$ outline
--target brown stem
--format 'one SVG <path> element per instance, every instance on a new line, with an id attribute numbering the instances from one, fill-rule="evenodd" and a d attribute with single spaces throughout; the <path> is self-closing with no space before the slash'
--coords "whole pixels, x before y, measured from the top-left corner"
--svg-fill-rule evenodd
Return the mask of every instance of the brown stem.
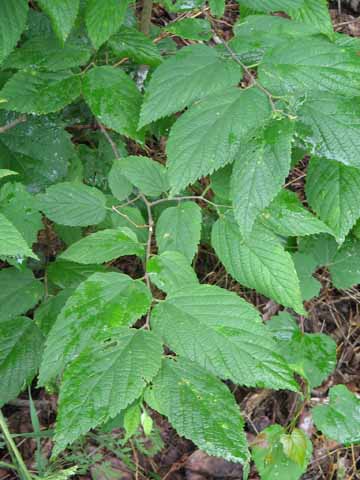
<path id="1" fill-rule="evenodd" d="M 24 115 L 22 115 L 18 117 L 18 118 L 11 122 L 5 125 L 0 127 L 0 134 L 5 132 L 10 129 L 13 128 L 19 124 L 25 122 L 26 120 L 26 116 Z"/>
<path id="2" fill-rule="evenodd" d="M 251 80 L 252 83 L 268 97 L 272 109 L 275 113 L 277 110 L 273 99 L 273 95 L 264 87 L 260 84 L 247 66 L 238 58 L 236 54 L 229 46 L 226 41 L 222 39 L 219 37 L 221 42 L 224 47 L 228 52 L 233 60 L 240 65 Z"/>
<path id="3" fill-rule="evenodd" d="M 154 227 L 154 222 L 151 209 L 152 205 L 142 193 L 140 193 L 139 196 L 144 203 L 146 207 L 148 216 L 148 237 L 147 241 L 145 262 L 144 269 L 145 270 L 144 277 L 147 286 L 151 293 L 151 284 L 149 276 L 146 270 L 148 261 L 149 261 L 151 254 L 151 250 L 152 238 Z M 113 151 L 114 155 L 116 159 L 120 159 L 120 155 L 117 147 L 114 141 L 112 140 L 105 127 L 98 121 L 99 128 L 109 143 Z M 147 315 L 146 320 L 144 327 L 149 329 L 150 315 L 150 310 Z"/>
<path id="4" fill-rule="evenodd" d="M 142 193 L 141 198 L 146 206 L 148 217 L 148 237 L 146 249 L 145 265 L 145 269 L 144 278 L 147 286 L 151 293 L 151 285 L 150 278 L 147 272 L 147 265 L 149 260 L 151 256 L 151 250 L 152 238 L 154 227 L 154 222 L 151 207 L 152 205 Z M 146 317 L 146 321 L 144 327 L 149 329 L 150 325 L 150 310 L 149 310 Z"/>
<path id="5" fill-rule="evenodd" d="M 208 19 L 212 25 L 216 36 L 216 40 L 221 43 L 230 55 L 233 60 L 241 66 L 244 71 L 249 77 L 253 85 L 254 85 L 265 94 L 268 98 L 273 112 L 277 112 L 277 110 L 274 102 L 274 98 L 270 91 L 269 91 L 258 82 L 256 78 L 250 70 L 238 57 L 228 44 L 221 36 L 217 31 L 216 27 L 210 15 L 205 12 Z"/>
<path id="6" fill-rule="evenodd" d="M 116 159 L 120 159 L 120 155 L 117 147 L 115 143 L 112 139 L 104 126 L 99 121 L 97 122 L 101 131 L 110 145 L 113 151 L 114 155 Z"/>
<path id="7" fill-rule="evenodd" d="M 165 202 L 172 201 L 180 201 L 193 200 L 197 200 L 202 201 L 212 206 L 217 209 L 218 207 L 222 207 L 231 209 L 232 207 L 229 205 L 225 205 L 217 204 L 207 199 L 203 196 L 190 195 L 188 196 L 184 196 L 168 198 L 162 198 L 154 201 L 150 203 L 151 207 Z"/>
<path id="8" fill-rule="evenodd" d="M 147 36 L 149 36 L 150 32 L 151 19 L 153 4 L 153 0 L 143 0 L 142 7 L 140 22 L 140 31 L 146 35 Z"/>

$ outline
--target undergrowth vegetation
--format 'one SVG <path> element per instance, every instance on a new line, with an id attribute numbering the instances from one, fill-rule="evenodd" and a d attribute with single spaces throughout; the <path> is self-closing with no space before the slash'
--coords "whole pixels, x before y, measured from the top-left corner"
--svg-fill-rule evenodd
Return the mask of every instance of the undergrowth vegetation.
<path id="1" fill-rule="evenodd" d="M 303 332 L 308 302 L 319 295 L 321 284 L 312 274 L 320 269 L 328 273 L 335 288 L 347 290 L 360 282 L 360 40 L 334 32 L 325 0 L 242 0 L 231 39 L 220 29 L 224 0 L 163 1 L 162 9 L 175 19 L 162 28 L 151 23 L 152 3 L 145 0 L 140 15 L 128 0 L 2 0 L 0 7 L 0 296 L 0 406 L 5 408 L 29 385 L 31 417 L 38 432 L 38 476 L 55 479 L 75 474 L 76 468 L 56 472 L 57 458 L 83 437 L 122 427 L 124 435 L 121 445 L 140 445 L 139 428 L 149 437 L 154 433 L 154 412 L 166 417 L 177 432 L 208 454 L 243 464 L 243 478 L 247 478 L 253 461 L 262 480 L 299 479 L 312 459 L 312 440 L 298 422 L 305 407 L 311 409 L 311 420 L 321 434 L 346 446 L 360 442 L 360 400 L 346 385 L 331 386 L 327 402 L 313 406 L 311 394 L 333 373 L 337 362 L 337 344 L 324 332 Z M 295 391 L 295 407 L 287 424 L 271 424 L 249 441 L 244 418 L 234 395 L 234 387 Z M 41 388 L 59 396 L 51 460 L 42 457 L 40 431 L 31 397 Z M 4 465 L 28 480 L 34 476 L 25 465 L 1 413 L 0 426 L 13 463 Z M 217 260 L 239 287 L 233 290 L 213 284 L 210 257 Z M 265 323 L 258 308 L 245 299 L 253 289 L 276 311 Z M 300 162 L 307 165 L 305 188 L 300 192 L 292 188 L 292 174 Z"/>

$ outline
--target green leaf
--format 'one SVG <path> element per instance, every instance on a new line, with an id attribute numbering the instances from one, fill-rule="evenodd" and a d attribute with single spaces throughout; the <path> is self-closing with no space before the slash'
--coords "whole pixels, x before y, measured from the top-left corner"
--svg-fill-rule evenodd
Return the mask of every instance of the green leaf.
<path id="1" fill-rule="evenodd" d="M 237 384 L 248 386 L 258 386 L 269 388 L 297 390 L 297 386 L 292 373 L 283 359 L 275 353 L 276 345 L 259 319 L 258 312 L 242 299 L 235 294 L 215 286 L 205 285 L 193 285 L 172 293 L 166 301 L 155 307 L 151 319 L 151 323 L 155 331 L 159 333 L 171 350 L 194 361 L 222 379 L 230 380 Z"/>
<path id="2" fill-rule="evenodd" d="M 224 15 L 225 9 L 225 0 L 209 0 L 209 4 L 211 12 L 212 15 L 216 17 L 221 17 Z"/>
<path id="3" fill-rule="evenodd" d="M 299 282 L 293 262 L 289 253 L 285 251 L 279 240 L 269 231 L 257 225 L 250 236 L 246 238 L 242 234 L 237 223 L 231 216 L 227 216 L 218 220 L 214 225 L 212 232 L 212 244 L 216 252 L 229 274 L 240 283 L 261 293 L 273 299 L 282 305 L 290 307 L 300 314 L 304 313 Z"/>
<path id="4" fill-rule="evenodd" d="M 119 32 L 111 37 L 108 43 L 108 45 L 111 49 L 116 57 L 120 60 L 124 58 L 129 58 L 136 63 L 148 65 L 154 67 L 158 66 L 162 61 L 159 48 L 145 35 L 136 28 L 133 28 L 122 26 Z"/>
<path id="5" fill-rule="evenodd" d="M 180 435 L 192 440 L 200 449 L 213 456 L 220 456 L 230 461 L 243 463 L 249 460 L 246 438 L 243 429 L 244 424 L 234 398 L 226 386 L 214 376 L 195 363 L 183 358 L 165 358 L 158 376 L 153 380 L 153 385 L 146 398 L 151 407 L 166 416 Z"/>
<path id="6" fill-rule="evenodd" d="M 107 229 L 92 234 L 71 245 L 66 251 L 61 254 L 59 258 L 83 264 L 104 263 L 125 255 L 136 255 L 141 257 L 144 252 L 144 248 L 138 241 L 134 233 L 130 230 L 126 228 L 118 229 Z"/>
<path id="7" fill-rule="evenodd" d="M 152 332 L 141 330 L 123 328 L 103 336 L 94 347 L 85 349 L 70 365 L 65 371 L 59 398 L 59 406 L 55 437 L 55 446 L 52 456 L 55 456 L 70 443 L 89 430 L 115 416 L 140 396 L 147 383 L 157 374 L 161 364 L 162 345 Z"/>
<path id="8" fill-rule="evenodd" d="M 230 198 L 230 186 L 232 170 L 233 165 L 230 164 L 214 172 L 211 176 L 211 189 L 220 200 L 221 198 L 221 203 L 226 203 L 230 205 L 229 196 Z"/>
<path id="9" fill-rule="evenodd" d="M 99 129 L 95 134 L 91 135 L 92 139 L 92 143 L 97 144 L 97 148 L 92 144 L 93 149 L 84 144 L 79 144 L 78 151 L 81 159 L 83 171 L 79 175 L 79 181 L 84 181 L 86 184 L 97 187 L 103 190 L 108 190 L 108 176 L 115 160 L 114 148 L 116 150 L 120 157 L 128 155 L 123 138 L 115 132 L 110 132 L 109 130 L 107 137 Z M 108 138 L 112 140 L 112 146 L 109 142 Z"/>
<path id="10" fill-rule="evenodd" d="M 42 333 L 33 321 L 25 317 L 18 317 L 10 320 L 4 320 L 0 321 L 0 407 L 18 396 L 25 386 L 31 382 L 38 369 L 41 357 L 43 341 Z"/>
<path id="11" fill-rule="evenodd" d="M 110 217 L 110 226 L 114 228 L 122 228 L 126 227 L 130 229 L 134 232 L 138 239 L 141 243 L 146 244 L 148 237 L 148 226 L 139 208 L 130 206 L 120 206 L 116 209 L 123 214 L 121 215 L 116 212 L 111 212 Z"/>
<path id="12" fill-rule="evenodd" d="M 0 213 L 0 235 L 1 239 L 0 250 L 0 256 L 25 257 L 38 258 L 32 251 L 29 247 L 24 238 L 14 225 L 13 223 L 8 220 L 6 216 Z"/>
<path id="13" fill-rule="evenodd" d="M 286 456 L 297 464 L 304 469 L 306 469 L 308 461 L 307 456 L 307 446 L 309 440 L 303 430 L 296 428 L 289 434 L 281 434 L 280 440 L 283 446 L 283 450 Z"/>
<path id="14" fill-rule="evenodd" d="M 333 34 L 334 42 L 335 43 L 340 46 L 352 51 L 356 53 L 359 51 L 360 44 L 360 40 L 358 37 L 354 37 L 346 35 L 342 33 L 337 32 Z"/>
<path id="15" fill-rule="evenodd" d="M 81 226 L 96 225 L 104 220 L 106 213 L 106 199 L 102 192 L 94 187 L 90 187 L 80 183 L 63 182 L 52 186 L 47 189 L 46 193 L 38 197 L 43 211 L 50 220 L 63 225 L 72 226 Z"/>
<path id="16" fill-rule="evenodd" d="M 359 168 L 360 166 L 360 142 L 358 141 L 360 129 L 360 125 L 358 120 L 360 113 L 360 105 L 359 98 L 352 98 L 352 99 L 326 94 L 319 94 L 307 100 L 299 111 L 299 119 L 312 130 L 304 139 L 310 143 L 313 148 L 313 153 L 320 157 L 323 157 L 341 162 L 341 163 Z M 352 78 L 356 78 L 355 74 Z"/>
<path id="17" fill-rule="evenodd" d="M 201 177 L 209 174 L 230 162 L 235 158 L 241 144 L 258 129 L 262 127 L 270 117 L 271 111 L 268 99 L 265 94 L 254 88 L 244 90 L 231 88 L 225 92 L 210 96 L 194 105 L 176 121 L 171 130 L 167 146 L 169 173 L 169 179 L 173 192 L 178 193 L 185 187 L 194 182 Z"/>
<path id="18" fill-rule="evenodd" d="M 108 180 L 109 186 L 113 195 L 117 199 L 121 201 L 128 197 L 132 193 L 133 185 L 129 181 L 124 175 L 123 172 L 122 161 L 119 159 L 115 160 L 111 169 L 108 176 Z"/>
<path id="19" fill-rule="evenodd" d="M 61 41 L 64 43 L 73 27 L 79 10 L 80 0 L 38 0 L 38 3 L 42 10 L 50 17 L 52 25 L 56 34 Z"/>
<path id="20" fill-rule="evenodd" d="M 127 0 L 104 0 L 100 2 L 97 0 L 88 0 L 85 15 L 85 20 L 88 33 L 91 40 L 96 49 L 97 49 L 110 38 L 110 36 L 117 32 L 124 20 L 129 1 Z"/>
<path id="21" fill-rule="evenodd" d="M 244 235 L 250 234 L 257 217 L 262 210 L 269 205 L 280 189 L 289 173 L 291 161 L 291 147 L 293 132 L 293 125 L 287 120 L 275 121 L 268 124 L 257 137 L 253 138 L 241 146 L 233 166 L 231 182 L 232 200 L 234 207 L 234 215 Z"/>
<path id="22" fill-rule="evenodd" d="M 190 264 L 197 250 L 201 235 L 201 209 L 195 202 L 180 202 L 176 207 L 169 207 L 162 212 L 156 224 L 156 240 L 160 253 L 170 250 L 182 253 L 187 259 Z"/>
<path id="23" fill-rule="evenodd" d="M 151 433 L 153 428 L 153 421 L 150 415 L 144 410 L 141 415 L 141 423 L 144 433 L 146 437 L 150 436 Z"/>
<path id="24" fill-rule="evenodd" d="M 266 53 L 259 68 L 259 82 L 273 94 L 279 96 L 292 94 L 299 95 L 316 92 L 327 92 L 335 94 L 354 96 L 358 96 L 360 85 L 360 59 L 353 52 L 347 51 L 324 38 L 318 37 L 308 37 L 304 38 L 294 38 L 291 43 L 285 41 Z"/>
<path id="25" fill-rule="evenodd" d="M 4 133 L 1 134 L 0 147 L 0 156 L 10 157 L 13 162 L 11 166 L 19 172 L 22 178 L 31 191 L 38 191 L 44 187 L 59 181 L 63 180 L 67 173 L 68 168 L 68 164 L 76 155 L 73 143 L 71 142 L 69 133 L 64 130 L 63 126 L 56 118 L 46 116 L 40 117 L 32 116 L 27 118 L 26 122 L 20 124 Z M 0 112 L 1 124 L 14 120 L 15 116 Z M 2 144 L 6 145 L 8 151 L 3 151 L 4 148 Z"/>
<path id="26" fill-rule="evenodd" d="M 46 114 L 60 110 L 78 98 L 81 92 L 81 84 L 80 77 L 67 72 L 39 72 L 35 70 L 20 71 L 13 75 L 5 85 L 0 92 L 0 108 L 4 108 L 21 113 Z"/>
<path id="27" fill-rule="evenodd" d="M 90 58 L 91 52 L 88 46 L 79 41 L 69 40 L 62 46 L 56 38 L 52 35 L 45 36 L 41 35 L 31 38 L 25 42 L 8 57 L 3 68 L 20 69 L 29 69 L 44 70 L 50 72 L 55 72 L 68 69 L 86 64 Z"/>
<path id="28" fill-rule="evenodd" d="M 152 76 L 146 92 L 144 101 L 141 111 L 139 127 L 141 127 L 156 120 L 181 110 L 198 100 L 208 95 L 236 84 L 240 81 L 242 73 L 240 68 L 234 61 L 222 57 L 215 49 L 202 45 L 194 45 L 180 50 L 173 56 L 166 60 L 157 68 Z"/>
<path id="29" fill-rule="evenodd" d="M 135 435 L 141 423 L 141 407 L 138 401 L 126 408 L 124 415 L 124 427 L 126 434 L 125 441 Z"/>
<path id="30" fill-rule="evenodd" d="M 339 243 L 343 242 L 346 236 L 360 216 L 360 170 L 353 167 L 346 166 L 338 162 L 314 157 L 311 160 L 307 170 L 306 185 L 306 195 L 310 206 L 319 216 L 333 231 Z"/>
<path id="31" fill-rule="evenodd" d="M 181 253 L 177 251 L 164 251 L 162 254 L 154 256 L 147 262 L 147 272 L 152 282 L 160 289 L 169 294 L 174 293 L 185 285 L 198 285 L 198 280 L 196 274 L 188 262 L 188 259 Z"/>
<path id="32" fill-rule="evenodd" d="M 211 25 L 208 20 L 203 19 L 191 18 L 186 18 L 170 23 L 165 27 L 163 29 L 168 32 L 186 39 L 193 40 L 206 41 L 212 39 L 212 32 Z"/>
<path id="33" fill-rule="evenodd" d="M 316 259 L 311 255 L 299 252 L 296 252 L 292 257 L 299 280 L 300 284 L 300 288 L 303 300 L 306 301 L 318 296 L 321 289 L 321 283 L 312 275 L 316 269 L 318 265 Z"/>
<path id="34" fill-rule="evenodd" d="M 317 30 L 321 33 L 329 35 L 334 35 L 334 30 L 329 12 L 329 8 L 327 0 L 318 0 L 314 2 L 313 0 L 303 0 L 303 4 L 301 8 L 295 9 L 290 9 L 288 12 L 294 20 L 308 24 L 318 29 Z"/>
<path id="35" fill-rule="evenodd" d="M 0 179 L 1 179 L 5 177 L 14 175 L 18 175 L 18 172 L 13 171 L 8 169 L 0 169 Z"/>
<path id="36" fill-rule="evenodd" d="M 312 409 L 312 414 L 316 427 L 324 433 L 329 438 L 337 441 L 346 445 L 360 442 L 360 399 L 347 388 L 343 385 L 338 385 L 329 389 L 329 393 L 330 401 L 328 405 L 321 405 L 317 406 Z"/>
<path id="37" fill-rule="evenodd" d="M 144 136 L 142 132 L 137 132 L 137 127 L 142 97 L 135 84 L 125 72 L 119 69 L 115 69 L 109 66 L 93 67 L 84 77 L 83 84 L 83 95 L 93 114 L 98 117 L 100 122 L 119 133 L 134 139 L 142 141 Z"/>
<path id="38" fill-rule="evenodd" d="M 306 452 L 302 452 L 304 456 L 303 464 L 301 466 L 286 455 L 282 442 L 284 438 L 285 432 L 284 428 L 277 424 L 268 427 L 257 436 L 252 449 L 252 456 L 262 480 L 272 480 L 276 478 L 278 480 L 299 480 L 305 471 L 307 466 L 310 461 L 313 450 L 311 441 L 304 435 L 302 444 L 306 444 Z"/>
<path id="39" fill-rule="evenodd" d="M 118 161 L 118 163 L 122 173 L 126 178 L 130 182 L 143 193 L 150 196 L 155 197 L 168 190 L 169 186 L 167 178 L 167 173 L 165 167 L 161 164 L 147 157 L 141 156 L 129 156 Z"/>
<path id="40" fill-rule="evenodd" d="M 163 3 L 167 11 L 172 12 L 183 12 L 198 8 L 201 8 L 204 4 L 204 0 L 175 0 L 175 3 L 171 0 L 163 0 Z"/>
<path id="41" fill-rule="evenodd" d="M 302 238 L 299 242 L 299 251 L 306 254 L 313 256 L 317 262 L 317 266 L 326 266 L 330 265 L 338 249 L 338 246 L 333 236 L 328 235 L 324 234 L 319 234 L 321 235 L 316 235 Z"/>
<path id="42" fill-rule="evenodd" d="M 67 246 L 68 246 L 74 243 L 82 238 L 83 234 L 83 229 L 80 227 L 75 227 L 67 226 L 56 224 L 54 224 L 54 230 L 56 234 L 63 243 Z"/>
<path id="43" fill-rule="evenodd" d="M 281 191 L 268 208 L 260 215 L 260 219 L 264 225 L 272 230 L 276 233 L 283 236 L 300 236 L 311 235 L 319 233 L 328 233 L 333 234 L 333 231 L 324 223 L 316 217 L 304 207 L 295 192 L 283 189 Z"/>
<path id="44" fill-rule="evenodd" d="M 234 24 L 234 32 L 235 36 L 229 42 L 230 47 L 243 63 L 250 65 L 261 61 L 266 51 L 273 48 L 278 45 L 283 45 L 285 41 L 292 42 L 296 37 L 304 38 L 318 33 L 316 28 L 310 25 L 290 20 L 279 16 L 259 15 L 251 15 L 245 17 L 241 15 L 239 21 Z"/>
<path id="45" fill-rule="evenodd" d="M 20 233 L 30 248 L 37 240 L 38 231 L 44 228 L 42 221 L 42 216 L 39 210 L 39 206 L 35 197 L 26 190 L 25 186 L 20 183 L 7 183 L 2 188 L 0 192 L 0 211 L 15 227 Z"/>
<path id="46" fill-rule="evenodd" d="M 336 344 L 330 336 L 320 333 L 302 333 L 291 315 L 285 312 L 281 312 L 280 314 L 272 318 L 267 324 L 278 344 L 277 352 L 282 356 L 295 371 L 303 375 L 309 382 L 311 389 L 320 386 L 325 379 L 334 371 L 336 364 Z"/>
<path id="47" fill-rule="evenodd" d="M 146 313 L 150 305 L 151 299 L 149 291 L 142 282 L 133 280 L 126 275 L 113 272 L 95 273 L 83 282 L 69 298 L 57 319 L 46 340 L 46 346 L 40 371 L 39 384 L 43 385 L 60 373 L 66 365 L 74 359 L 80 352 L 94 344 L 100 334 L 110 336 L 112 329 L 130 325 Z"/>
<path id="48" fill-rule="evenodd" d="M 334 286 L 339 289 L 347 289 L 360 283 L 360 240 L 349 238 L 338 251 L 337 251 L 329 265 L 329 269 Z"/>
<path id="49" fill-rule="evenodd" d="M 51 262 L 47 270 L 49 280 L 54 284 L 60 288 L 72 288 L 76 287 L 94 273 L 101 272 L 105 272 L 105 267 L 101 265 L 91 264 L 83 265 L 68 261 L 58 259 L 54 262 Z"/>
<path id="50" fill-rule="evenodd" d="M 302 7 L 304 0 L 241 0 L 241 5 L 248 7 L 255 11 L 260 12 L 290 11 L 288 10 Z"/>
<path id="51" fill-rule="evenodd" d="M 77 473 L 78 467 L 79 466 L 74 466 L 61 470 L 57 471 L 54 473 L 52 473 L 43 477 L 43 480 L 67 480 L 71 477 Z"/>
<path id="52" fill-rule="evenodd" d="M 43 286 L 41 282 L 35 279 L 31 270 L 27 269 L 21 271 L 15 268 L 5 268 L 0 271 L 0 322 L 11 317 L 15 317 L 24 313 L 33 308 L 43 296 Z"/>
<path id="53" fill-rule="evenodd" d="M 249 42 L 258 48 L 265 49 L 271 48 L 278 44 L 283 42 L 286 37 L 292 38 L 297 37 L 303 37 L 315 35 L 319 31 L 311 25 L 305 24 L 301 22 L 278 16 L 274 16 L 254 14 L 250 14 L 244 18 L 241 18 L 235 23 L 234 28 L 235 39 L 242 40 L 234 44 Z M 231 40 L 230 45 L 233 45 Z"/>
<path id="54" fill-rule="evenodd" d="M 3 61 L 15 47 L 25 27 L 28 11 L 28 2 L 25 0 L 4 0 L 1 5 L 0 26 L 0 65 Z"/>
<path id="55" fill-rule="evenodd" d="M 68 288 L 61 291 L 56 295 L 50 296 L 46 298 L 36 310 L 34 316 L 35 322 L 43 333 L 43 334 L 47 336 L 52 327 L 65 304 L 69 297 L 73 292 L 73 288 Z"/>

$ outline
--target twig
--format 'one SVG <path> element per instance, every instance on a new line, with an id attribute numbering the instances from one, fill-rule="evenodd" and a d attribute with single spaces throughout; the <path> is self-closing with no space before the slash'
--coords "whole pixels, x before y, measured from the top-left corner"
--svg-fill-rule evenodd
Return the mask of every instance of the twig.
<path id="1" fill-rule="evenodd" d="M 125 203 L 118 206 L 115 208 L 123 208 L 130 205 L 134 203 L 141 198 L 141 195 L 140 194 L 138 195 L 134 198 L 130 200 Z"/>
<path id="2" fill-rule="evenodd" d="M 144 277 L 146 284 L 151 292 L 151 284 L 149 276 L 146 270 L 148 261 L 151 255 L 151 247 L 154 224 L 151 208 L 152 205 L 141 192 L 138 197 L 143 201 L 146 207 L 148 215 L 148 237 L 147 241 L 145 263 L 144 268 L 145 272 Z M 106 128 L 98 121 L 99 126 L 101 131 L 109 143 L 113 151 L 114 155 L 116 159 L 120 159 L 120 155 L 117 147 L 106 130 Z M 150 316 L 150 310 L 146 317 L 146 321 L 143 328 L 149 328 Z M 114 211 L 117 211 L 116 207 Z"/>
<path id="3" fill-rule="evenodd" d="M 116 159 L 120 159 L 120 155 L 117 147 L 115 143 L 110 136 L 107 131 L 105 127 L 98 121 L 97 122 L 101 131 L 104 135 L 110 145 L 112 149 Z"/>
<path id="4" fill-rule="evenodd" d="M 134 226 L 137 228 L 146 228 L 149 226 L 145 224 L 141 225 L 136 224 L 129 216 L 119 210 L 116 206 L 112 206 L 112 210 L 116 212 L 118 214 L 124 218 Z"/>
<path id="5" fill-rule="evenodd" d="M 151 284 L 149 276 L 147 272 L 147 265 L 149 260 L 151 256 L 151 250 L 152 238 L 154 226 L 154 222 L 151 209 L 152 205 L 142 193 L 141 198 L 145 204 L 147 210 L 148 218 L 148 237 L 146 249 L 145 266 L 145 271 L 144 276 L 146 284 L 151 293 Z M 145 323 L 143 327 L 149 329 L 150 325 L 150 309 L 147 314 Z"/>
<path id="6" fill-rule="evenodd" d="M 5 125 L 0 127 L 0 134 L 5 132 L 8 130 L 13 128 L 19 124 L 25 122 L 26 120 L 26 116 L 24 115 L 22 115 L 18 117 L 18 118 L 11 122 Z"/>
<path id="7" fill-rule="evenodd" d="M 354 23 L 358 22 L 360 19 L 360 17 L 358 17 L 356 18 L 345 22 L 337 23 L 339 24 L 334 24 L 333 27 L 335 28 L 348 25 Z"/>
<path id="8" fill-rule="evenodd" d="M 273 99 L 273 95 L 264 87 L 260 84 L 247 66 L 240 60 L 236 54 L 229 46 L 227 42 L 223 39 L 219 37 L 221 43 L 228 52 L 233 60 L 240 65 L 245 72 L 250 78 L 252 83 L 268 97 L 273 113 L 279 111 L 277 110 Z"/>
<path id="9" fill-rule="evenodd" d="M 230 205 L 225 205 L 217 204 L 209 200 L 202 196 L 198 196 L 192 195 L 190 196 L 186 196 L 167 198 L 162 198 L 154 201 L 149 205 L 153 206 L 169 201 L 176 201 L 193 200 L 197 200 L 202 201 L 212 206 L 216 209 L 220 207 L 231 209 L 233 207 Z"/>
<path id="10" fill-rule="evenodd" d="M 143 33 L 147 36 L 149 36 L 150 31 L 151 19 L 153 4 L 153 0 L 143 0 L 142 7 L 140 22 L 140 29 L 142 33 Z"/>
<path id="11" fill-rule="evenodd" d="M 142 8 L 140 22 L 140 30 L 144 35 L 149 36 L 150 33 L 151 19 L 153 4 L 153 0 L 142 0 Z M 149 66 L 145 64 L 139 66 L 136 77 L 136 83 L 139 90 L 142 91 L 144 87 L 144 84 L 148 74 Z"/>
<path id="12" fill-rule="evenodd" d="M 129 441 L 131 442 L 129 442 L 131 446 L 134 458 L 135 464 L 135 480 L 139 480 L 139 460 L 138 455 L 136 449 L 132 440 Z"/>
<path id="13" fill-rule="evenodd" d="M 29 404 L 30 404 L 29 400 L 25 399 L 16 399 L 8 401 L 8 405 L 10 405 L 15 407 L 24 408 L 29 408 Z M 33 400 L 33 401 L 36 406 L 37 407 L 41 408 L 42 407 L 47 407 L 51 405 L 51 401 L 45 400 Z"/>
<path id="14" fill-rule="evenodd" d="M 270 91 L 269 91 L 259 83 L 248 67 L 239 59 L 235 52 L 231 49 L 226 41 L 218 34 L 212 18 L 207 12 L 204 13 L 212 25 L 215 33 L 214 37 L 214 41 L 223 45 L 233 60 L 241 66 L 244 71 L 249 77 L 251 80 L 252 84 L 256 86 L 260 90 L 268 97 L 272 110 L 274 113 L 278 112 L 275 105 L 273 96 Z"/>

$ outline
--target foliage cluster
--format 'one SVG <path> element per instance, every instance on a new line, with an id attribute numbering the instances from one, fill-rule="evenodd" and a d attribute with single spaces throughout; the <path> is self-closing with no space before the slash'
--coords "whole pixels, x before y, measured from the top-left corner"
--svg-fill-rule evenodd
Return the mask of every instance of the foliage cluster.
<path id="1" fill-rule="evenodd" d="M 210 0 L 208 9 L 201 0 L 162 2 L 170 13 L 203 12 L 203 18 L 183 14 L 162 29 L 155 25 L 138 30 L 134 7 L 126 0 L 36 0 L 2 0 L 0 7 L 0 252 L 4 267 L 0 272 L 0 407 L 13 399 L 38 376 L 37 385 L 60 392 L 53 458 L 88 431 L 117 418 L 130 438 L 141 424 L 145 432 L 151 432 L 150 408 L 167 417 L 176 430 L 207 453 L 244 464 L 245 477 L 251 457 L 263 479 L 298 479 L 306 469 L 312 453 L 312 443 L 297 425 L 298 414 L 314 388 L 322 384 L 336 367 L 336 343 L 324 333 L 303 333 L 293 315 L 307 316 L 306 302 L 319 294 L 320 286 L 313 274 L 319 267 L 328 268 L 335 288 L 346 289 L 360 282 L 360 45 L 357 39 L 334 33 L 325 0 L 241 0 L 241 15 L 234 27 L 234 37 L 227 43 L 217 29 L 216 18 L 224 15 L 224 0 Z M 228 382 L 241 386 L 290 390 L 299 394 L 300 409 L 288 426 L 273 425 L 261 433 L 249 451 L 243 419 Z M 312 408 L 312 415 L 318 431 L 346 445 L 360 441 L 360 400 L 343 385 L 330 389 L 330 403 Z M 244 289 L 253 289 L 287 309 L 264 324 L 257 309 L 234 292 L 199 281 L 193 266 L 200 244 L 211 247 L 227 271 Z M 291 171 L 304 156 L 309 160 L 304 199 L 291 190 Z M 180 49 L 174 39 L 185 39 L 189 45 Z M 51 242 L 55 235 L 61 242 L 62 252 Z M 286 12 L 285 16 L 273 16 L 274 11 Z M 165 155 L 160 152 L 166 138 Z"/>

